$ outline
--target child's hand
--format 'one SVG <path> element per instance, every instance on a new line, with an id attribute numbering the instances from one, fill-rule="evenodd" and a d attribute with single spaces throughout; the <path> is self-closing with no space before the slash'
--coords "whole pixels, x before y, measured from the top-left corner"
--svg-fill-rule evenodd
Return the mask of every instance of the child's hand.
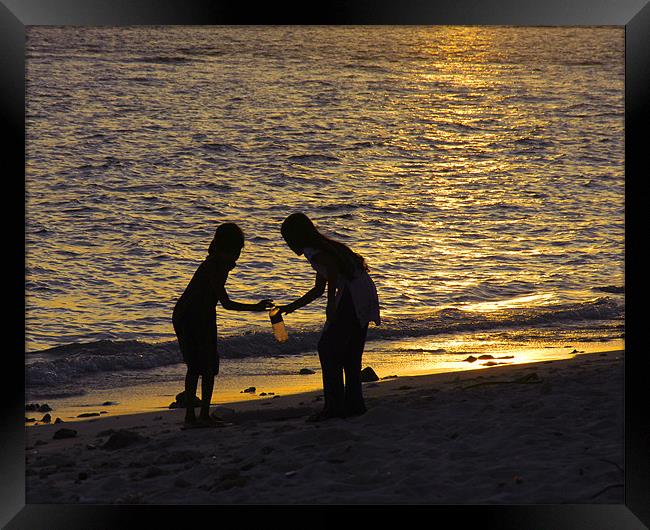
<path id="1" fill-rule="evenodd" d="M 283 306 L 278 306 L 279 312 L 280 315 L 284 314 L 288 314 L 294 311 L 295 309 L 290 305 L 292 304 L 288 304 Z"/>
<path id="2" fill-rule="evenodd" d="M 271 309 L 274 305 L 273 300 L 269 299 L 264 299 L 262 300 L 256 304 L 256 311 L 267 311 Z"/>

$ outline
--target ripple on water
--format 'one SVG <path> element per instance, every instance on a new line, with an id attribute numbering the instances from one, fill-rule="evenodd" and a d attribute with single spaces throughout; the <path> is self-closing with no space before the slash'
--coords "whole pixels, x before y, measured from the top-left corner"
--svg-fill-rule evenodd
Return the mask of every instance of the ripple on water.
<path id="1" fill-rule="evenodd" d="M 27 266 L 28 340 L 44 345 L 100 334 L 117 338 L 171 334 L 170 310 L 204 255 L 219 222 L 238 222 L 247 236 L 238 266 L 230 273 L 227 286 L 234 299 L 252 301 L 271 293 L 277 301 L 289 301 L 313 286 L 313 269 L 285 245 L 278 227 L 289 212 L 306 211 L 326 233 L 339 237 L 366 258 L 376 281 L 384 313 L 416 314 L 454 304 L 493 303 L 554 291 L 581 303 L 587 295 L 623 297 L 624 205 L 624 33 L 620 28 L 392 27 L 282 28 L 198 27 L 189 32 L 182 28 L 80 28 L 35 26 L 28 29 L 28 156 L 26 192 Z M 266 325 L 265 316 L 219 311 L 219 329 L 239 331 Z M 286 318 L 289 325 L 323 323 L 321 300 Z M 475 46 L 478 38 L 489 40 L 489 48 Z M 531 299 L 531 311 L 542 307 L 540 299 Z"/>

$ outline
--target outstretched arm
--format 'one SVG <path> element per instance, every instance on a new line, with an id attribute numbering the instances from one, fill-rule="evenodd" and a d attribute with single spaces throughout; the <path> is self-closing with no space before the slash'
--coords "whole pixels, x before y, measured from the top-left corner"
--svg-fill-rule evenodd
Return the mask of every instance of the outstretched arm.
<path id="1" fill-rule="evenodd" d="M 332 256 L 325 252 L 320 252 L 312 258 L 314 260 L 325 269 L 326 277 L 318 273 L 316 277 L 316 281 L 315 286 L 302 297 L 288 305 L 280 308 L 281 312 L 288 313 L 306 305 L 322 295 L 327 284 L 328 301 L 327 302 L 327 318 L 331 320 L 334 318 L 336 306 L 335 297 L 336 290 L 338 283 L 339 268 L 336 262 Z"/>
<path id="2" fill-rule="evenodd" d="M 224 287 L 219 294 L 219 300 L 224 308 L 228 310 L 241 311 L 257 311 L 259 312 L 268 310 L 273 307 L 273 301 L 269 299 L 264 299 L 257 303 L 243 303 L 230 300 L 230 299 Z"/>
<path id="3" fill-rule="evenodd" d="M 224 309 L 238 311 L 265 311 L 273 307 L 273 301 L 269 299 L 264 299 L 257 303 L 242 303 L 231 300 L 225 288 L 225 281 L 228 273 L 224 274 L 215 273 L 210 275 L 210 282 L 212 287 L 215 291 L 220 302 Z"/>
<path id="4" fill-rule="evenodd" d="M 302 296 L 291 303 L 280 307 L 280 313 L 290 313 L 310 303 L 321 296 L 324 292 L 327 281 L 321 274 L 317 273 L 314 287 Z"/>

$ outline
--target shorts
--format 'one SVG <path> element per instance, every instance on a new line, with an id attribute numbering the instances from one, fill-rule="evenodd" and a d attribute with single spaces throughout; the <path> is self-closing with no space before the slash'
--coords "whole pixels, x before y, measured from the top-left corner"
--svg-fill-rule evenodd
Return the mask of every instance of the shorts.
<path id="1" fill-rule="evenodd" d="M 183 319 L 183 320 L 173 320 L 174 329 L 179 343 L 179 347 L 184 361 L 188 367 L 188 371 L 194 372 L 203 375 L 207 375 L 211 374 L 216 375 L 219 373 L 219 359 L 217 347 L 217 332 L 216 325 L 212 325 Z"/>

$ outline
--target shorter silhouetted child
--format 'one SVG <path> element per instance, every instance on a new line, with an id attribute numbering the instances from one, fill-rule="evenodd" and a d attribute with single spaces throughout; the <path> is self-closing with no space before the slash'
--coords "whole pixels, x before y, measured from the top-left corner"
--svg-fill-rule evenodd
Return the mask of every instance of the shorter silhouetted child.
<path id="1" fill-rule="evenodd" d="M 219 371 L 219 359 L 217 343 L 216 305 L 219 301 L 225 309 L 239 311 L 266 311 L 272 307 L 272 300 L 265 299 L 253 304 L 231 301 L 224 287 L 229 273 L 234 267 L 244 245 L 244 234 L 235 223 L 224 223 L 219 226 L 209 247 L 209 254 L 199 266 L 188 285 L 176 304 L 173 313 L 173 324 L 183 358 L 188 367 L 185 382 L 185 396 L 186 404 L 185 427 L 208 427 L 216 425 L 216 421 L 210 417 L 209 410 L 215 377 Z M 199 375 L 202 379 L 201 409 L 198 421 L 195 415 L 194 404 Z"/>

